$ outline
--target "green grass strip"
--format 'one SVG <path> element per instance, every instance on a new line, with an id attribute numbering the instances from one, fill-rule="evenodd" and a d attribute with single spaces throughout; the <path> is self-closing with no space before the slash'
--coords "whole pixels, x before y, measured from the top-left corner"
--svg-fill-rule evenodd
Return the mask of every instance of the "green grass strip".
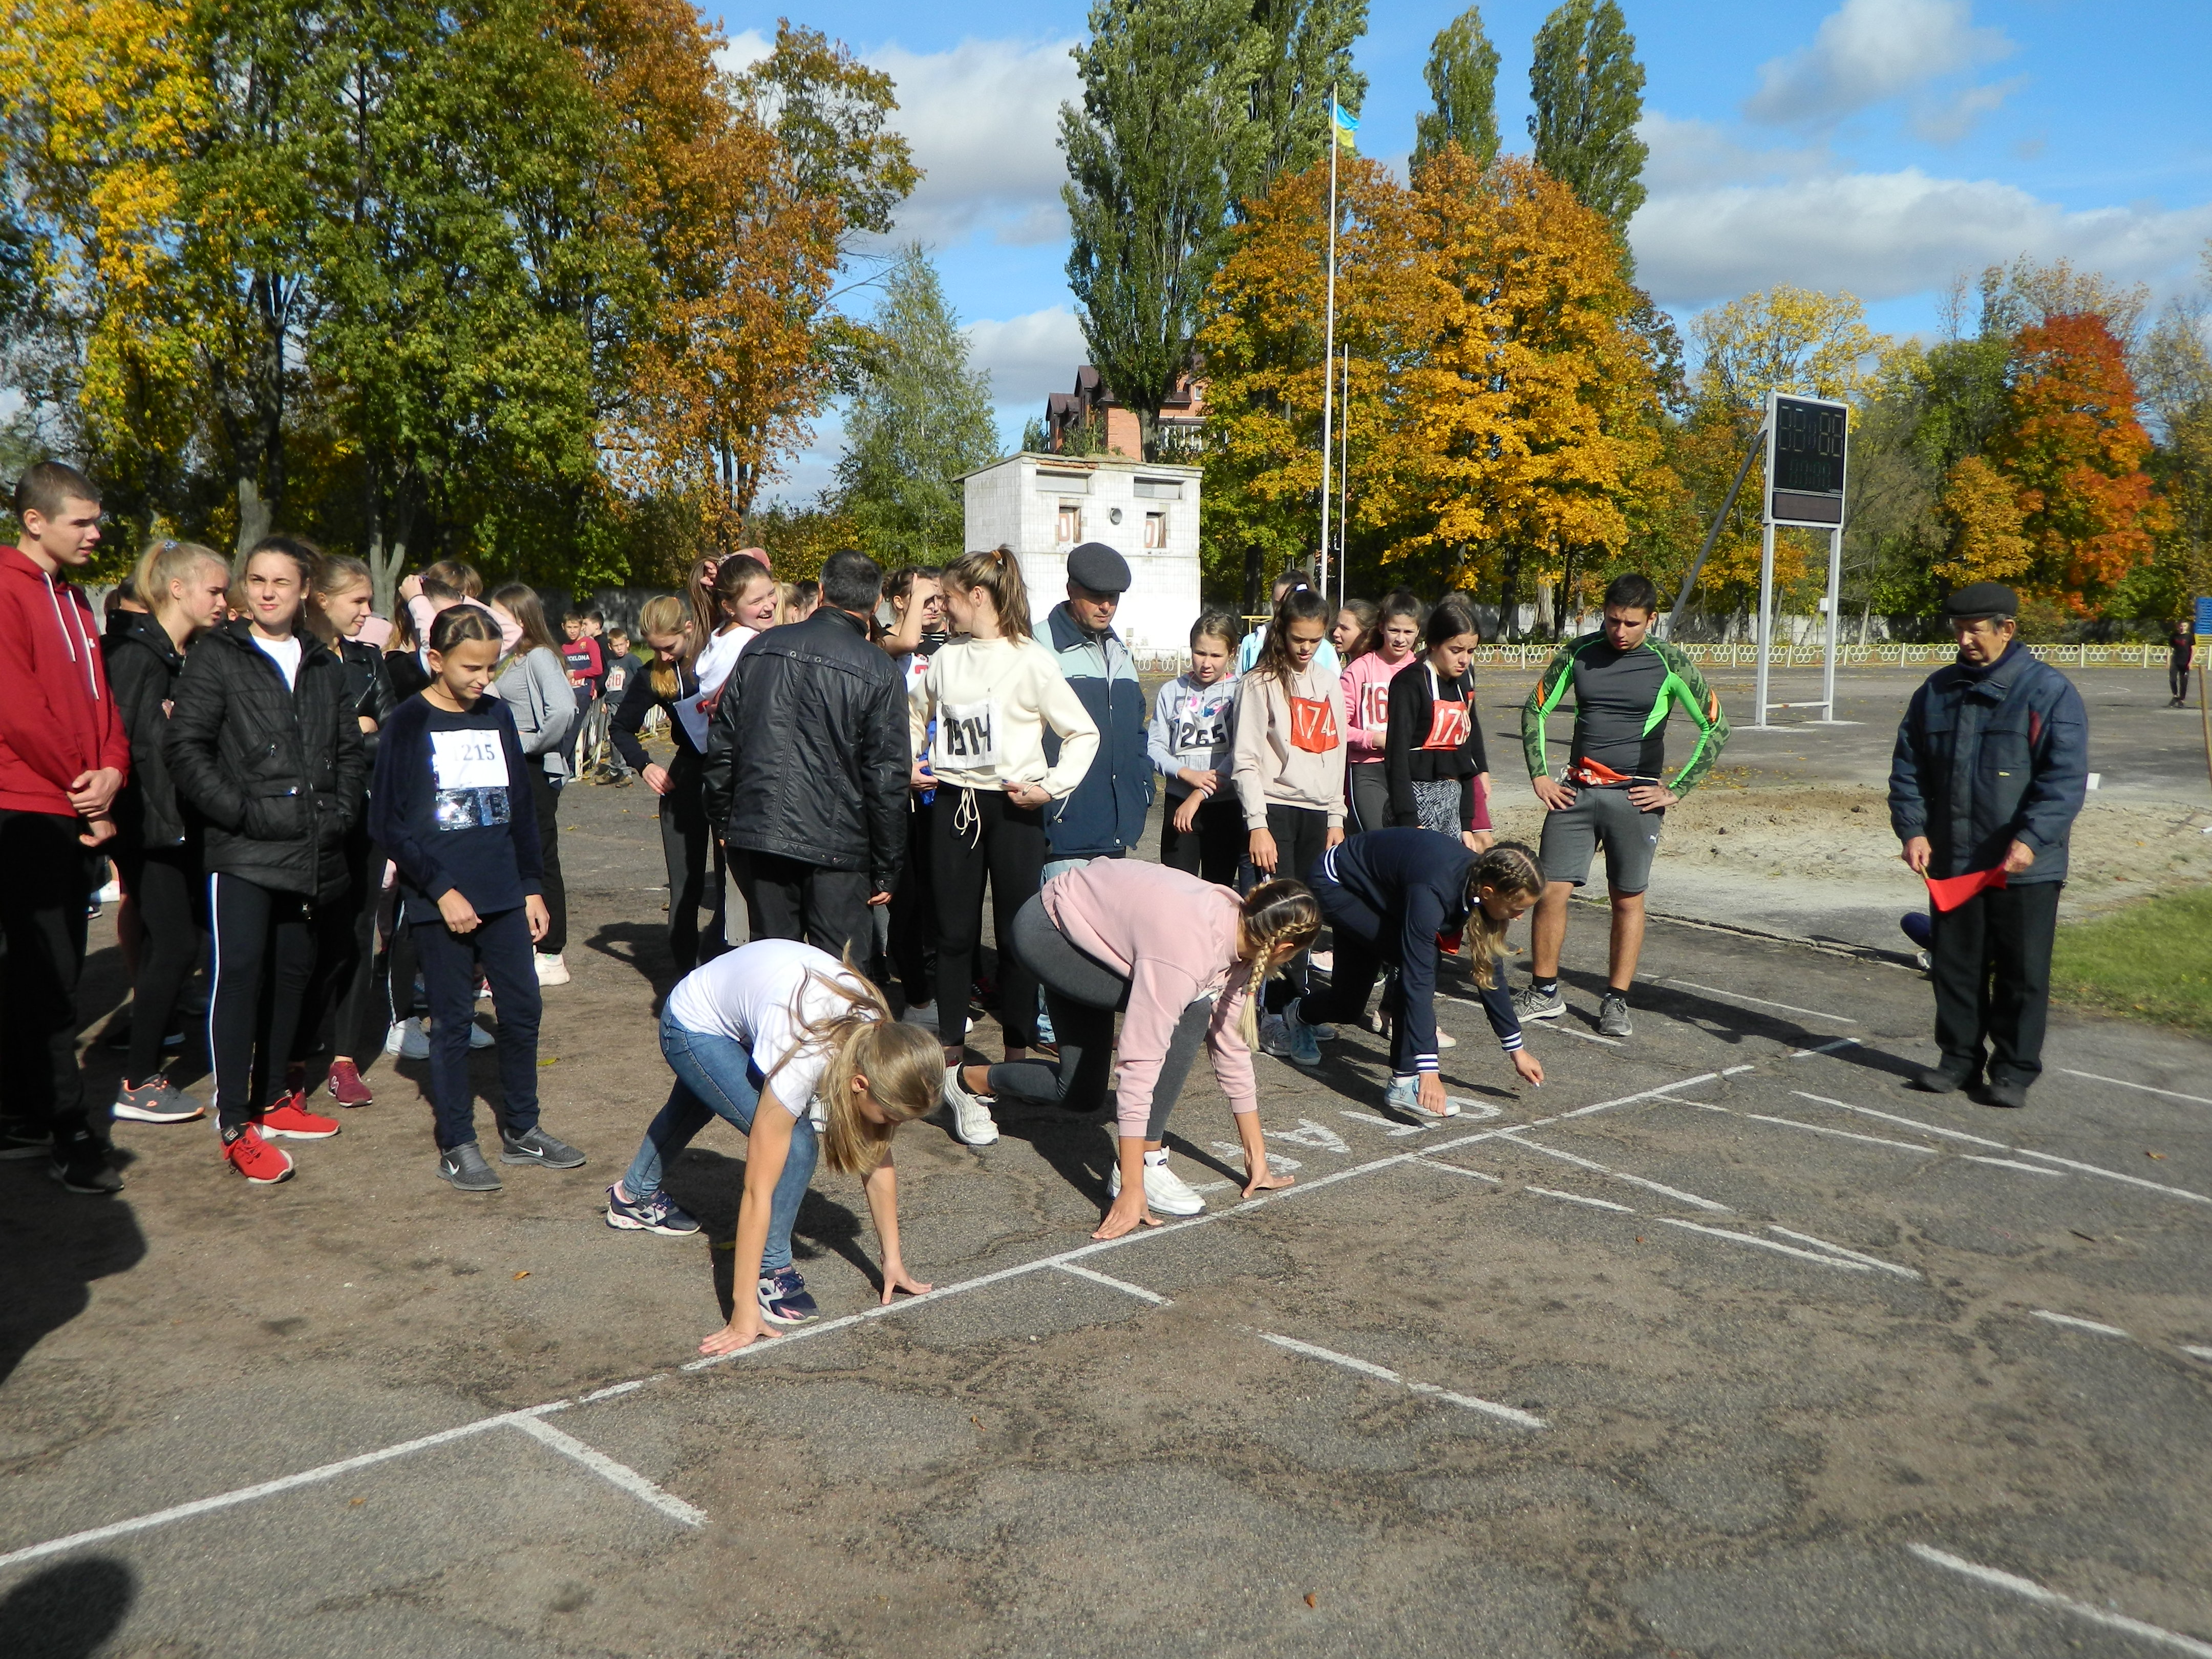
<path id="1" fill-rule="evenodd" d="M 2058 1000 L 2212 1036 L 2212 888 L 2197 888 L 2146 900 L 2104 916 L 2058 927 L 2053 958 L 2053 994 Z"/>

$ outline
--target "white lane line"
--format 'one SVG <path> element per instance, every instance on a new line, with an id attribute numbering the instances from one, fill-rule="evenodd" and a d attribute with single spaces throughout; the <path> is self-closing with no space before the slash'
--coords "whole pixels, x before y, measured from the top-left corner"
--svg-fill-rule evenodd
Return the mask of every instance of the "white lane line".
<path id="1" fill-rule="evenodd" d="M 1566 1035 L 1607 1046 L 1623 1047 L 1621 1040 L 1608 1037 L 1597 1033 L 1583 1031 L 1562 1021 L 1545 1024 L 1545 1028 L 1561 1035 Z M 1531 1022 L 1532 1026 L 1538 1023 Z"/>
<path id="2" fill-rule="evenodd" d="M 563 1400 L 514 1413 L 504 1413 L 295 1474 L 20 1548 L 0 1556 L 1 1569 L 208 1513 L 214 1512 L 314 1484 L 500 1427 L 526 1418 L 534 1418 L 567 1408 L 572 1402 Z"/>
<path id="3" fill-rule="evenodd" d="M 2047 1310 L 2031 1310 L 2032 1316 L 2055 1324 L 2111 1337 L 2130 1340 L 2129 1332 L 2117 1327 Z"/>
<path id="4" fill-rule="evenodd" d="M 1811 1236 L 1770 1224 L 1769 1231 L 1868 1265 L 1871 1267 L 1917 1281 L 1924 1281 L 1924 1275 L 1918 1271 Z"/>
<path id="5" fill-rule="evenodd" d="M 1721 1074 L 1723 1078 L 1757 1070 L 1755 1064 L 1743 1064 L 1725 1069 Z"/>
<path id="6" fill-rule="evenodd" d="M 1848 1047 L 1858 1045 L 1860 1040 L 1854 1037 L 1844 1037 L 1824 1044 L 1792 1052 L 1784 1058 L 1791 1060 L 1833 1053 Z"/>
<path id="7" fill-rule="evenodd" d="M 1645 1100 L 1668 1095 L 1674 1091 L 1717 1079 L 1723 1074 L 1710 1072 L 1615 1099 L 1572 1109 L 1550 1118 L 1536 1120 L 1524 1127 L 1541 1127 L 1551 1122 L 1569 1121 Z"/>
<path id="8" fill-rule="evenodd" d="M 577 1403 L 586 1404 L 623 1395 L 642 1389 L 649 1379 L 635 1379 L 612 1385 L 580 1396 Z"/>
<path id="9" fill-rule="evenodd" d="M 2057 1068 L 2069 1075 L 2196 1103 L 2212 1105 L 2212 1099 L 2177 1091 L 2156 1088 L 2125 1080 L 2063 1067 Z"/>
<path id="10" fill-rule="evenodd" d="M 578 1439 L 533 1417 L 514 1419 L 512 1426 L 586 1468 L 682 1524 L 696 1528 L 706 1525 L 708 1518 L 703 1512 L 669 1492 L 635 1471 Z"/>
<path id="11" fill-rule="evenodd" d="M 1436 1385 L 1415 1382 L 1389 1368 L 1325 1348 L 1261 1330 L 1256 1333 L 1264 1341 L 1303 1356 L 1328 1363 L 1512 1423 L 1521 1427 L 1540 1430 L 1550 1427 L 1545 1419 L 1516 1407 L 1447 1390 Z"/>
<path id="12" fill-rule="evenodd" d="M 1630 1206 L 1592 1197 L 1530 1185 L 1524 1185 L 1523 1191 L 1551 1198 L 1620 1213 L 1632 1214 L 1637 1212 Z"/>
<path id="13" fill-rule="evenodd" d="M 1394 1138 L 1400 1138 L 1425 1132 L 1436 1127 L 1444 1120 L 1439 1119 L 1428 1123 L 1415 1122 L 1411 1124 L 1384 1118 L 1374 1113 L 1348 1109 L 1340 1109 L 1340 1115 L 1346 1118 L 1382 1127 Z"/>
<path id="14" fill-rule="evenodd" d="M 1074 1263 L 1064 1262 L 1059 1264 L 1059 1271 L 1082 1278 L 1161 1307 L 1172 1306 L 1170 1299 L 1147 1289 L 1099 1273 Z"/>
<path id="15" fill-rule="evenodd" d="M 2048 1177 L 2062 1177 L 2062 1171 L 2045 1169 L 2014 1159 L 1972 1154 L 1960 1154 L 1961 1159 L 1996 1167 L 2008 1168 Z"/>
<path id="16" fill-rule="evenodd" d="M 1613 1170 L 1591 1160 L 1524 1139 L 1513 1131 L 1500 1131 L 1500 1135 L 1512 1145 L 1583 1167 L 1607 1176 L 1714 1212 L 1732 1212 L 1731 1206 L 1642 1177 Z"/>
<path id="17" fill-rule="evenodd" d="M 1676 978 L 1671 978 L 1665 982 L 1693 988 L 1735 1000 L 1844 1024 L 1858 1024 L 1855 1019 L 1822 1011 L 1812 1010 Z"/>
<path id="18" fill-rule="evenodd" d="M 1869 1266 L 1830 1255 L 1802 1249 L 1753 1236 L 1689 1222 L 1674 1218 L 1656 1218 L 1663 1224 L 1753 1247 L 1786 1255 L 1838 1270 L 1863 1272 L 1871 1271 Z"/>
<path id="19" fill-rule="evenodd" d="M 2212 1362 L 2212 1347 L 2190 1345 L 2180 1345 L 2180 1352 L 2201 1361 Z"/>
<path id="20" fill-rule="evenodd" d="M 1755 1113 L 1742 1114 L 1748 1120 L 1796 1128 L 1820 1134 L 1906 1151 L 1922 1155 L 1935 1156 L 1935 1149 L 1883 1138 Z"/>
<path id="21" fill-rule="evenodd" d="M 1932 1547 L 1915 1543 L 1905 1547 L 1911 1553 L 1927 1562 L 2104 1627 L 2124 1632 L 2203 1659 L 2212 1659 L 2212 1644 L 2061 1595 L 2028 1579 L 1966 1560 Z"/>
<path id="22" fill-rule="evenodd" d="M 2014 1150 L 2008 1144 L 1966 1133 L 1942 1127 L 1890 1113 L 1799 1091 L 1791 1091 L 1796 1097 L 1916 1129 L 1932 1135 L 2004 1152 Z"/>
<path id="23" fill-rule="evenodd" d="M 1500 1178 L 1484 1172 L 1431 1158 L 1424 1157 L 1415 1160 L 1423 1166 L 1443 1170 L 1494 1185 L 1504 1185 Z"/>
<path id="24" fill-rule="evenodd" d="M 2203 1204 L 2212 1204 L 2212 1196 L 2160 1183 L 2028 1148 L 2016 1148 L 2021 1155 L 2060 1165 L 2068 1170 L 2095 1175 L 2127 1184 Z"/>

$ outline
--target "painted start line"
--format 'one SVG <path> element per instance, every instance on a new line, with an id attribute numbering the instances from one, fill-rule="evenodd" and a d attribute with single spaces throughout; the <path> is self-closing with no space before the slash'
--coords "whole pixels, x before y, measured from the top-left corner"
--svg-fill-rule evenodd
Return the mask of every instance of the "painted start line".
<path id="1" fill-rule="evenodd" d="M 764 1340 L 732 1354 L 705 1358 L 572 1397 L 501 1413 L 324 1465 L 0 1553 L 0 1569 L 12 1568 L 302 1489 L 477 1436 L 510 1428 L 610 1483 L 684 1528 L 703 1528 L 711 1518 L 695 1506 L 545 1419 L 575 1407 L 627 1397 L 672 1377 L 779 1353 L 789 1345 L 1041 1272 L 1060 1272 L 1161 1308 L 1173 1305 L 1168 1297 L 1084 1264 L 1107 1251 L 1226 1220 L 1383 1170 L 1417 1165 L 1498 1185 L 1501 1178 L 1438 1158 L 1440 1153 L 1492 1141 L 1559 1160 L 1711 1212 L 1729 1212 L 1731 1206 L 1527 1139 L 1530 1132 L 1650 1100 L 1733 1114 L 1732 1109 L 1683 1098 L 1680 1091 L 1760 1068 L 1747 1064 L 1693 1076 L 1539 1119 L 1426 1143 L 1204 1214 L 1077 1247 Z M 1903 1548 L 1922 1563 L 2075 1618 L 2204 1659 L 2212 1659 L 2211 1644 L 2064 1595 L 2032 1580 L 1919 1542 Z M 1469 1411 L 1524 1431 L 1544 1431 L 1551 1425 L 1534 1413 L 1413 1379 L 1379 1364 L 1273 1332 L 1242 1328 L 1250 1336 L 1301 1358 L 1320 1362 Z M 1765 1229 L 1773 1238 L 1662 1215 L 1654 1218 L 1678 1229 L 1842 1271 L 1925 1279 L 1917 1270 L 1776 1224 Z M 2212 1197 L 1823 1097 L 1795 1091 L 1799 1098 L 1940 1137 L 2045 1160 L 2040 1173 L 2097 1176 L 2203 1205 Z M 1633 1216 L 1632 1206 L 1525 1183 L 1522 1193 L 1593 1210 Z M 2082 1318 L 2035 1309 L 2033 1316 L 2048 1323 L 2125 1340 L 2126 1331 Z M 1344 1116 L 1384 1125 L 1396 1136 L 1434 1129 L 1435 1124 L 1396 1125 L 1370 1113 L 1346 1110 Z M 1879 1137 L 1826 1133 L 1922 1153 L 1932 1150 Z M 1280 1138 L 1323 1137 L 1346 1151 L 1340 1139 L 1309 1125 Z M 1815 1125 L 1746 1112 L 1751 1120 L 1802 1130 Z M 1783 1055 L 1794 1061 L 1846 1046 L 1840 1042 Z M 2185 1346 L 2182 1352 L 2212 1361 L 2212 1349 Z M 1495 1115 L 1496 1107 L 1462 1099 L 1461 1105 Z M 2014 1160 L 1965 1154 L 1972 1161 L 1993 1164 Z"/>

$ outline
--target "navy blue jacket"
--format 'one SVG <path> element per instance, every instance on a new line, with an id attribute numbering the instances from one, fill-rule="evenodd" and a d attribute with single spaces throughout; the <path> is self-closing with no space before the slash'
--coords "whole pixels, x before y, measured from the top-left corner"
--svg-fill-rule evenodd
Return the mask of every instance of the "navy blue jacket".
<path id="1" fill-rule="evenodd" d="M 2008 879 L 2011 885 L 2063 881 L 2067 874 L 2070 828 L 2083 804 L 2087 783 L 2087 735 L 2085 708 L 2071 681 L 2015 642 L 1995 667 L 1978 678 L 1954 662 L 1936 672 L 1916 692 L 1898 732 L 1888 795 L 1893 827 L 1900 841 L 1923 835 L 1931 842 L 1930 877 L 1947 878 L 1998 866 L 2015 838 L 2036 854 L 2030 869 Z"/>
<path id="2" fill-rule="evenodd" d="M 1469 875 L 1478 856 L 1458 838 L 1418 828 L 1390 828 L 1364 832 L 1327 851 L 1309 872 L 1309 881 L 1334 931 L 1358 936 L 1382 963 L 1400 969 L 1400 1011 L 1418 1073 L 1440 1069 L 1434 1003 L 1438 950 L 1437 935 L 1462 932 L 1470 916 Z M 1524 1046 L 1518 1019 L 1512 1008 L 1503 967 L 1496 967 L 1491 988 L 1478 991 L 1501 1048 L 1508 1054 Z"/>
<path id="3" fill-rule="evenodd" d="M 1121 856 L 1139 844 L 1154 792 L 1156 774 L 1148 753 L 1148 708 L 1132 659 L 1116 634 L 1093 636 L 1079 628 L 1065 602 L 1049 612 L 1043 641 L 1100 732 L 1098 752 L 1080 783 L 1049 812 L 1047 828 L 1051 855 L 1054 860 Z M 1060 739 L 1048 728 L 1043 738 L 1047 763 L 1057 763 Z"/>

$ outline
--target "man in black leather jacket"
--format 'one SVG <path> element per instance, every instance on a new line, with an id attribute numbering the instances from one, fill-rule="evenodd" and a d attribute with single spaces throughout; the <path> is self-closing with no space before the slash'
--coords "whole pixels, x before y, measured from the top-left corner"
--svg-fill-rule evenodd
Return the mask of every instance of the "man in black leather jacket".
<path id="1" fill-rule="evenodd" d="M 836 957 L 850 947 L 856 963 L 865 961 L 873 945 L 869 907 L 887 903 L 904 854 L 909 759 L 903 680 L 896 665 L 870 638 L 868 621 L 880 595 L 882 572 L 874 562 L 857 551 L 841 551 L 824 562 L 822 605 L 804 621 L 767 630 L 748 644 L 724 684 L 710 724 L 704 781 L 707 817 L 720 828 L 748 909 L 750 937 L 804 939 Z"/>

